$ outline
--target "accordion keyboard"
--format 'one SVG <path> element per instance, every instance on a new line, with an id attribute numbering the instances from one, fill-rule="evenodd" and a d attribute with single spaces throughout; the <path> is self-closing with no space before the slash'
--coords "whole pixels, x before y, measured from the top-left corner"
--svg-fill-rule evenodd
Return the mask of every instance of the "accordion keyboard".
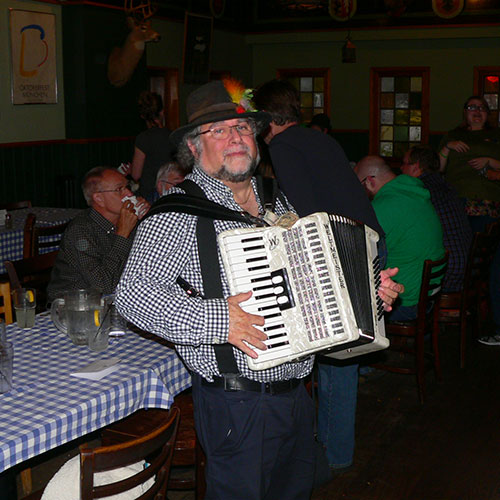
<path id="1" fill-rule="evenodd" d="M 261 328 L 268 337 L 265 350 L 256 350 L 259 356 L 256 360 L 248 357 L 248 364 L 253 369 L 264 369 L 345 343 L 356 342 L 362 335 L 357 325 L 328 214 L 321 213 L 299 219 L 289 230 L 280 227 L 258 228 L 244 228 L 223 232 L 218 237 L 223 261 L 232 295 L 252 290 L 252 297 L 239 305 L 247 312 L 265 317 L 265 325 Z"/>

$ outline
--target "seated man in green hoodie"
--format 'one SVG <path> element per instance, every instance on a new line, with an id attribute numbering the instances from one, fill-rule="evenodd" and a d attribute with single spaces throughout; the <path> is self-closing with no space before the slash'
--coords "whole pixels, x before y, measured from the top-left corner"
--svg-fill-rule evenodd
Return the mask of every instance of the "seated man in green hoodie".
<path id="1" fill-rule="evenodd" d="M 428 259 L 435 260 L 442 258 L 445 252 L 440 221 L 430 199 L 430 194 L 421 180 L 405 175 L 396 176 L 382 158 L 377 156 L 366 156 L 356 164 L 355 172 L 371 199 L 378 220 L 386 235 L 387 257 L 387 267 L 399 267 L 399 272 L 394 281 L 404 284 L 405 290 L 400 296 L 400 300 L 387 319 L 399 321 L 414 319 L 416 315 L 424 260 Z"/>

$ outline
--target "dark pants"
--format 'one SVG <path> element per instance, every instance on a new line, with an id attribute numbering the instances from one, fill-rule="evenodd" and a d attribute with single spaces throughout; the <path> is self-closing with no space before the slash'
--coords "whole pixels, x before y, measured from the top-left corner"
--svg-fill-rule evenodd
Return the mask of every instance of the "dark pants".
<path id="1" fill-rule="evenodd" d="M 500 244 L 494 254 L 490 269 L 489 286 L 491 309 L 495 330 L 490 334 L 500 335 Z M 498 220 L 488 216 L 469 216 L 469 219 L 471 226 L 473 232 L 484 232 L 487 225 Z"/>
<path id="2" fill-rule="evenodd" d="M 302 383 L 290 392 L 275 395 L 246 391 L 231 392 L 201 384 L 201 377 L 193 376 L 193 394 L 196 430 L 207 459 L 206 475 L 207 489 L 205 500 L 306 500 L 310 498 L 314 476 L 313 404 Z"/>

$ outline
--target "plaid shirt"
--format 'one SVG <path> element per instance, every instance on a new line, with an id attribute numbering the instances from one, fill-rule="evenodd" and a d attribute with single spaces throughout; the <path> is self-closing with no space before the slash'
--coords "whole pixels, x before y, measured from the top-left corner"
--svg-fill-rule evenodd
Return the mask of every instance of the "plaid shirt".
<path id="1" fill-rule="evenodd" d="M 91 207 L 74 218 L 66 229 L 62 239 L 58 255 L 51 276 L 51 280 L 48 286 L 48 299 L 52 300 L 58 297 L 62 297 L 66 291 L 89 288 L 97 289 L 105 294 L 110 294 L 114 292 L 127 259 L 134 236 L 133 231 L 127 239 L 115 234 L 116 227 L 108 220 Z"/>
<path id="2" fill-rule="evenodd" d="M 449 252 L 449 259 L 447 272 L 444 278 L 443 287 L 444 291 L 460 291 L 463 287 L 463 281 L 468 254 L 472 239 L 472 233 L 465 209 L 465 203 L 458 196 L 454 188 L 445 181 L 440 174 L 432 172 L 422 174 L 420 178 L 430 193 L 432 202 L 440 220 L 443 230 L 443 245 Z"/>
<path id="3" fill-rule="evenodd" d="M 231 295 L 219 252 L 219 264 L 224 297 L 219 299 L 205 299 L 189 297 L 175 281 L 180 276 L 203 294 L 203 284 L 196 237 L 197 217 L 182 213 L 163 213 L 148 218 L 139 225 L 130 256 L 118 286 L 116 303 L 120 314 L 139 327 L 173 342 L 188 368 L 210 381 L 220 374 L 212 345 L 228 342 L 229 314 L 226 298 Z M 276 367 L 260 371 L 249 370 L 244 352 L 233 348 L 238 368 L 243 376 L 261 382 L 274 381 L 305 377 L 312 370 L 313 358 L 293 363 L 288 362 Z M 201 187 L 209 199 L 231 209 L 242 211 L 233 198 L 231 190 L 220 181 L 209 176 L 196 166 L 192 174 L 186 176 Z M 238 222 L 214 220 L 215 233 L 246 226 Z M 280 215 L 289 210 L 277 199 L 275 212 Z M 172 188 L 171 193 L 182 191 L 178 188 Z M 254 191 L 256 192 L 256 180 L 252 180 Z M 259 209 L 263 212 L 260 202 Z"/>

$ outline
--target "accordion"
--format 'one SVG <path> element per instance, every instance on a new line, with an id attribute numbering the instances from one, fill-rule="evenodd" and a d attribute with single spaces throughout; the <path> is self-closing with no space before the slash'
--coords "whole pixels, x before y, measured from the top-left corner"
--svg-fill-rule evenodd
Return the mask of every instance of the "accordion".
<path id="1" fill-rule="evenodd" d="M 256 326 L 268 336 L 265 350 L 253 349 L 259 354 L 257 359 L 247 356 L 249 368 L 256 370 L 268 369 L 288 361 L 295 361 L 317 352 L 340 360 L 385 348 L 390 344 L 385 335 L 382 302 L 377 293 L 380 282 L 380 268 L 377 248 L 378 234 L 367 226 L 345 217 L 320 212 L 299 219 L 289 229 L 278 226 L 234 229 L 220 233 L 218 239 L 224 266 L 232 295 L 252 290 L 252 298 L 240 304 L 244 311 L 265 317 L 264 327 Z"/>

